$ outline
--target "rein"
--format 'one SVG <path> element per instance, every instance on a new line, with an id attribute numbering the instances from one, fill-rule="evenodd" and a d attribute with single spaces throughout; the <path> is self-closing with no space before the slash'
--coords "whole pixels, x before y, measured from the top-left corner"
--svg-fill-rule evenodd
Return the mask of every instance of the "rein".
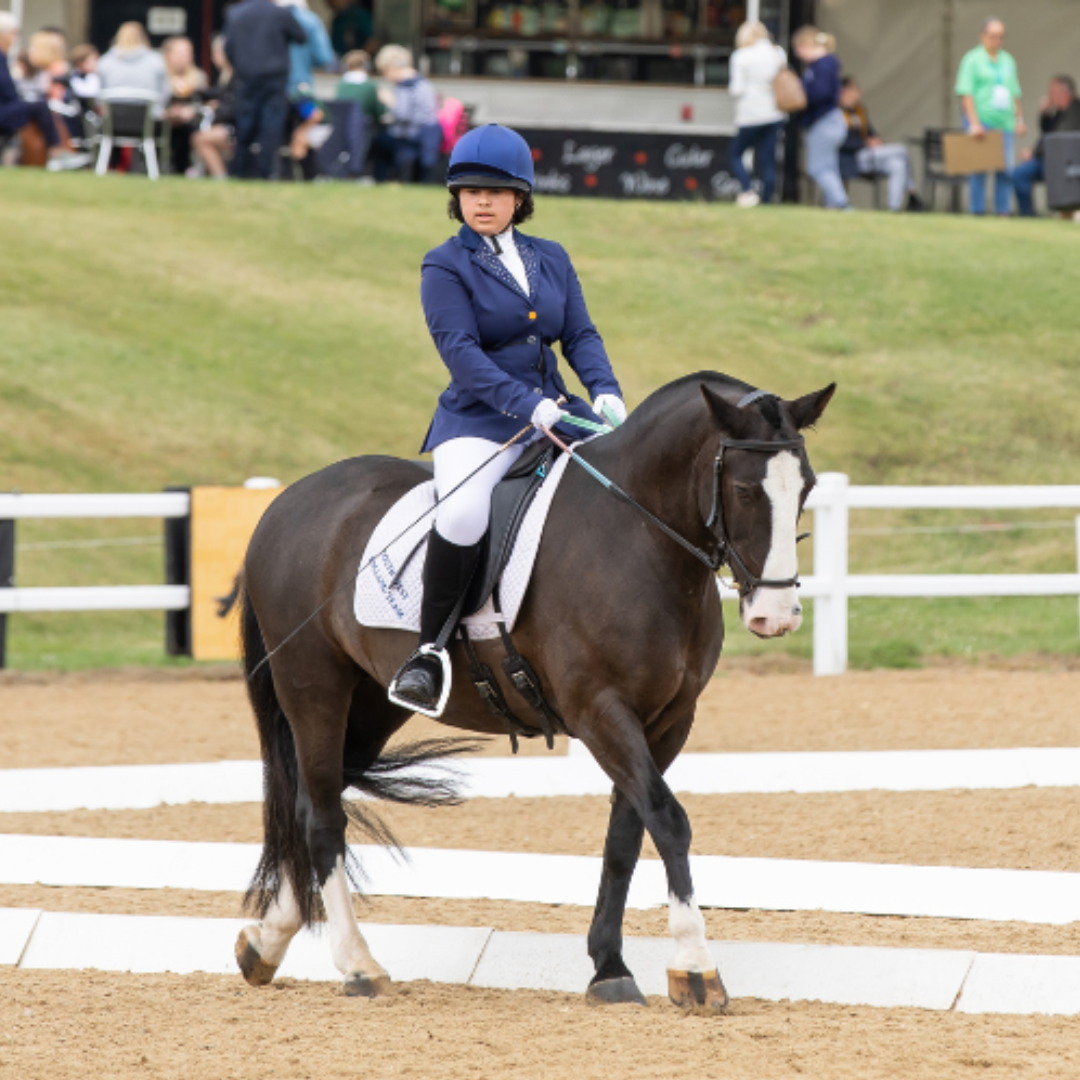
<path id="1" fill-rule="evenodd" d="M 668 536 L 700 561 L 714 573 L 724 564 L 719 552 L 715 555 L 710 555 L 690 542 L 644 507 L 618 485 L 606 477 L 581 457 L 569 446 L 564 443 L 548 428 L 541 428 L 549 439 L 582 467 L 608 491 L 620 500 L 636 509 Z"/>
<path id="2" fill-rule="evenodd" d="M 768 579 L 752 574 L 727 534 L 722 487 L 724 451 L 744 451 L 766 453 L 777 453 L 787 450 L 798 450 L 804 448 L 804 438 L 800 435 L 790 439 L 770 441 L 723 438 L 713 468 L 713 497 L 706 528 L 713 532 L 717 542 L 717 551 L 711 555 L 688 540 L 652 513 L 563 442 L 550 429 L 542 428 L 548 438 L 582 467 L 608 491 L 621 501 L 631 506 L 714 573 L 726 565 L 730 568 L 741 598 L 759 588 L 781 589 L 801 586 L 798 575 L 785 579 Z M 761 398 L 775 396 L 766 391 L 758 390 L 746 395 L 737 404 L 741 408 Z"/>

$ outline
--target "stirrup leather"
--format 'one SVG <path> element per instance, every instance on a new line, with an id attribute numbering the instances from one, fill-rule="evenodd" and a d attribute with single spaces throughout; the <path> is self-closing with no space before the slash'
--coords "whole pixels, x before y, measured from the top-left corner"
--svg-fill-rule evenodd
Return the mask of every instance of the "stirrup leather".
<path id="1" fill-rule="evenodd" d="M 448 651 L 430 644 L 420 646 L 402 665 L 395 674 L 388 688 L 388 697 L 391 702 L 402 707 L 422 714 L 434 719 L 440 718 L 445 708 L 451 689 L 452 669 Z M 442 687 L 438 702 L 434 709 L 427 708 L 398 695 L 397 690 L 399 678 L 414 661 L 423 656 L 429 656 L 438 660 L 442 673 Z"/>

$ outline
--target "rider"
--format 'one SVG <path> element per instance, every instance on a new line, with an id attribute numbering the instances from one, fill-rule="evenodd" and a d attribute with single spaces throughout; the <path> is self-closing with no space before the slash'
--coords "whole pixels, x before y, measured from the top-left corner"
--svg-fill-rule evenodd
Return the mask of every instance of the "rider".
<path id="1" fill-rule="evenodd" d="M 597 415 L 607 407 L 622 422 L 626 409 L 601 338 L 589 316 L 576 272 L 562 246 L 514 230 L 533 215 L 533 158 L 527 142 L 513 130 L 492 123 L 469 132 L 454 147 L 447 174 L 450 216 L 463 224 L 457 235 L 425 255 L 422 266 L 421 299 L 429 331 L 452 380 L 443 392 L 421 451 L 433 453 L 436 492 L 440 499 L 429 541 L 424 569 L 419 651 L 411 656 L 390 685 L 393 699 L 431 715 L 438 715 L 450 669 L 446 653 L 431 648 L 454 613 L 476 570 L 489 521 L 492 490 L 524 450 L 521 442 L 493 455 L 529 421 L 536 427 L 557 428 L 561 409 L 592 420 L 588 404 L 568 392 L 551 345 L 560 340 L 563 354 L 589 392 Z M 445 496 L 486 461 L 494 459 L 449 498 Z M 563 428 L 561 434 L 574 437 L 573 429 Z"/>

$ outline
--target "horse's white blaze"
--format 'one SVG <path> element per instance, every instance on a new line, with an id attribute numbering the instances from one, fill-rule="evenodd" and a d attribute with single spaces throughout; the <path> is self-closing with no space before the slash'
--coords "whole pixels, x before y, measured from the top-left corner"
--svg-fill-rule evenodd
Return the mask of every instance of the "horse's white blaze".
<path id="1" fill-rule="evenodd" d="M 359 930 L 353 910 L 343 858 L 339 854 L 335 867 L 323 886 L 321 892 L 329 926 L 332 957 L 335 965 L 343 975 L 361 974 L 372 977 L 388 973 L 374 960 Z"/>
<path id="2" fill-rule="evenodd" d="M 800 498 L 804 485 L 800 462 L 795 453 L 784 451 L 770 458 L 762 486 L 771 504 L 771 528 L 770 545 L 762 573 L 764 579 L 781 580 L 794 577 L 799 569 L 796 542 Z M 758 588 L 741 608 L 741 617 L 748 628 L 763 636 L 773 636 L 795 630 L 801 623 L 798 590 L 793 587 L 784 589 Z"/>
<path id="3" fill-rule="evenodd" d="M 670 965 L 671 970 L 691 972 L 709 972 L 716 969 L 716 962 L 707 945 L 704 919 L 693 896 L 686 902 L 681 901 L 673 894 L 669 894 L 669 929 L 676 943 L 676 953 Z"/>
<path id="4" fill-rule="evenodd" d="M 289 944 L 301 927 L 301 915 L 288 879 L 282 877 L 276 898 L 259 924 L 259 951 L 261 959 L 268 964 L 279 966 L 283 961 Z"/>

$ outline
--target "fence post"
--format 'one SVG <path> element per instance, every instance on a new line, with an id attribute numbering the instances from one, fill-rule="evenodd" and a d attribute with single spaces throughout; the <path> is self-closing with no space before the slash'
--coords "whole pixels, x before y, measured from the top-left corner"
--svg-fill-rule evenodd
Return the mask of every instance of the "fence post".
<path id="1" fill-rule="evenodd" d="M 164 524 L 165 566 L 166 585 L 191 585 L 190 553 L 191 534 L 190 525 L 191 519 L 190 510 L 188 516 L 183 518 L 166 518 Z M 190 608 L 180 611 L 167 611 L 165 616 L 166 654 L 170 656 L 191 656 L 191 613 Z M 180 487 L 166 487 L 166 491 L 190 492 L 190 488 Z"/>
<path id="2" fill-rule="evenodd" d="M 0 588 L 14 588 L 15 526 L 15 520 L 0 520 Z M 6 668 L 6 650 L 7 614 L 0 612 L 0 669 Z"/>
<path id="3" fill-rule="evenodd" d="M 848 609 L 847 586 L 848 564 L 848 509 L 847 500 L 848 476 L 840 473 L 825 473 L 818 476 L 815 499 L 819 502 L 814 511 L 814 577 L 822 591 L 814 600 L 813 668 L 815 676 L 838 675 L 846 671 L 848 646 Z"/>

